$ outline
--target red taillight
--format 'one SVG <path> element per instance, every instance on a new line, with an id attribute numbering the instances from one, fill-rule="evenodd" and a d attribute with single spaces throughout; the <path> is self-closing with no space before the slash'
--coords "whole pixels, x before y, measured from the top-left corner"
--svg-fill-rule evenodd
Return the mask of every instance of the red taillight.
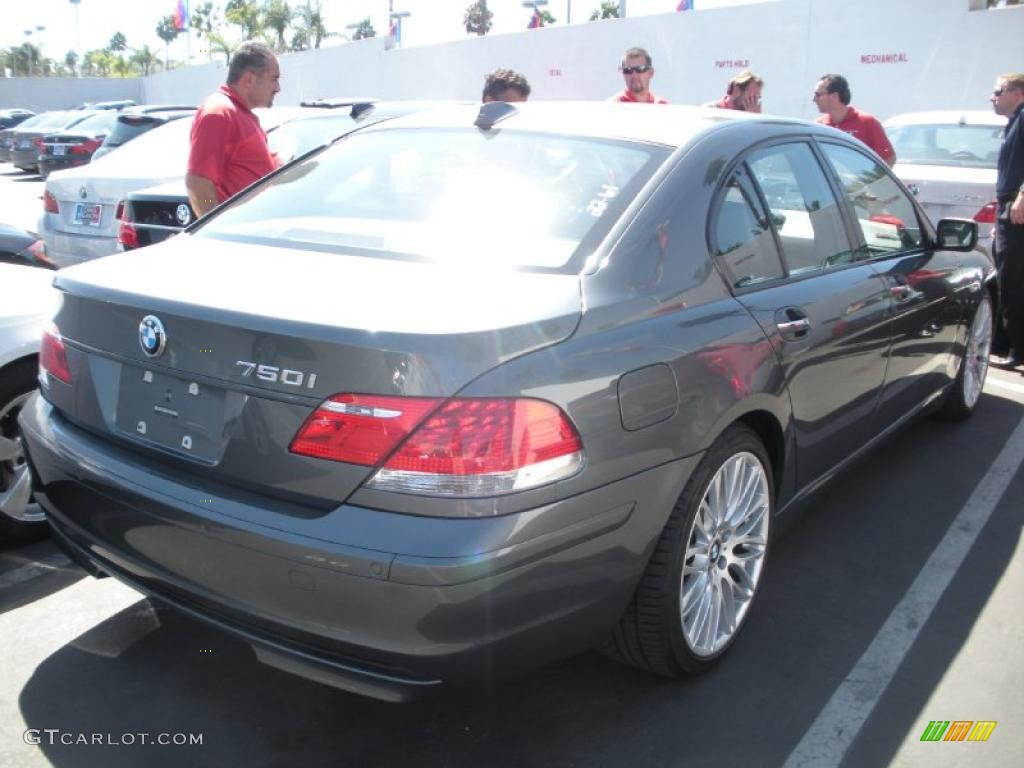
<path id="1" fill-rule="evenodd" d="M 91 155 L 102 143 L 102 139 L 88 139 L 79 144 L 70 146 L 70 154 L 78 154 Z"/>
<path id="2" fill-rule="evenodd" d="M 427 414 L 443 401 L 432 398 L 414 398 L 339 394 L 328 399 L 310 416 L 291 443 L 290 450 L 295 453 L 342 462 L 371 466 L 378 464 L 404 439 Z"/>
<path id="3" fill-rule="evenodd" d="M 71 384 L 71 376 L 66 355 L 66 348 L 56 325 L 51 324 L 43 333 L 39 358 L 40 371 L 54 377 L 66 384 Z"/>
<path id="4" fill-rule="evenodd" d="M 993 201 L 981 208 L 973 217 L 977 223 L 988 224 L 993 224 L 996 222 L 997 210 L 997 203 Z"/>
<path id="5" fill-rule="evenodd" d="M 48 190 L 46 190 L 43 195 L 44 211 L 48 213 L 59 213 L 58 201 L 54 195 Z"/>
<path id="6" fill-rule="evenodd" d="M 116 211 L 116 217 L 119 221 L 118 238 L 119 243 L 126 249 L 134 249 L 139 247 L 139 243 L 138 234 L 132 223 L 127 217 L 128 208 L 125 201 L 119 201 Z"/>
<path id="7" fill-rule="evenodd" d="M 367 484 L 371 487 L 408 493 L 447 496 L 489 496 L 517 491 L 558 480 L 576 473 L 582 465 L 583 451 L 579 435 L 564 413 L 550 402 L 532 399 L 456 398 L 437 408 L 442 401 L 435 399 L 341 395 L 330 398 L 309 418 L 292 443 L 292 452 L 370 466 L 384 464 Z"/>
<path id="8" fill-rule="evenodd" d="M 36 138 L 32 140 L 32 144 L 36 147 L 39 152 L 43 152 L 45 151 L 43 138 L 39 137 L 41 138 Z"/>

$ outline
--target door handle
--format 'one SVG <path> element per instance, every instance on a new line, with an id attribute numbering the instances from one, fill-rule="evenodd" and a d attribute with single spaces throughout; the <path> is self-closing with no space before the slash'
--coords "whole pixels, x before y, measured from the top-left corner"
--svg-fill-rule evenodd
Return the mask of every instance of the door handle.
<path id="1" fill-rule="evenodd" d="M 811 325 L 808 318 L 804 317 L 780 322 L 776 324 L 779 331 L 785 335 L 801 335 L 810 330 Z"/>
<path id="2" fill-rule="evenodd" d="M 910 286 L 904 284 L 890 285 L 890 293 L 892 297 L 898 301 L 902 301 L 908 299 L 911 295 L 913 291 Z"/>

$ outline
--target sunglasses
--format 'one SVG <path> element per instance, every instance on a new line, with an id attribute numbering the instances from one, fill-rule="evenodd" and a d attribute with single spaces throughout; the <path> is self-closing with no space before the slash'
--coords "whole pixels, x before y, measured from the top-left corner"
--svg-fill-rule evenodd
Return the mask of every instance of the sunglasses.
<path id="1" fill-rule="evenodd" d="M 641 65 L 632 67 L 628 66 L 619 67 L 621 72 L 626 75 L 646 73 L 653 68 L 649 65 Z"/>
<path id="2" fill-rule="evenodd" d="M 1002 88 L 996 89 L 992 91 L 992 96 L 997 97 L 1001 96 L 1005 92 L 1009 90 L 1020 90 L 1012 86 L 1003 86 Z"/>

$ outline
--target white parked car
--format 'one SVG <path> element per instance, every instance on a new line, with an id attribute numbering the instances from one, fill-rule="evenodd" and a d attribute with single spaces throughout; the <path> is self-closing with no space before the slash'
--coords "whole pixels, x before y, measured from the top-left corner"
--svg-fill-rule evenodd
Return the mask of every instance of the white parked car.
<path id="1" fill-rule="evenodd" d="M 979 225 L 979 246 L 991 253 L 991 234 L 995 220 L 995 193 L 996 165 L 1006 119 L 990 111 L 973 111 L 939 111 L 910 113 L 896 116 L 884 122 L 884 127 L 897 153 L 897 162 L 893 170 L 908 186 L 934 223 L 949 216 L 974 219 Z"/>
<path id="2" fill-rule="evenodd" d="M 48 177 L 43 197 L 44 209 L 38 224 L 39 237 L 45 241 L 47 256 L 60 268 L 117 252 L 119 226 L 126 199 L 130 193 L 153 186 L 185 179 L 192 119 L 181 119 L 156 128 L 89 164 L 55 173 Z M 274 130 L 286 123 L 297 123 L 303 118 L 329 115 L 325 108 L 280 107 L 255 110 L 268 137 L 271 148 L 284 163 L 304 150 L 300 138 L 285 131 Z"/>
<path id="3" fill-rule="evenodd" d="M 37 387 L 38 355 L 42 333 L 56 312 L 59 294 L 52 286 L 54 272 L 29 266 L 0 263 L 0 536 L 28 539 L 47 534 L 44 512 L 31 498 L 31 482 L 17 425 L 17 416 L 23 404 Z"/>

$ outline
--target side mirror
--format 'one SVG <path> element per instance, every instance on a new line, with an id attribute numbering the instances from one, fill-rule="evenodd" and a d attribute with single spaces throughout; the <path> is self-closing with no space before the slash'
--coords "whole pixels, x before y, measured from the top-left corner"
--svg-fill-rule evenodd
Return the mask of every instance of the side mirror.
<path id="1" fill-rule="evenodd" d="M 947 218 L 939 221 L 937 226 L 936 247 L 942 249 L 956 251 L 972 251 L 977 244 L 978 236 L 978 229 L 977 222 L 968 219 L 952 218 Z"/>

